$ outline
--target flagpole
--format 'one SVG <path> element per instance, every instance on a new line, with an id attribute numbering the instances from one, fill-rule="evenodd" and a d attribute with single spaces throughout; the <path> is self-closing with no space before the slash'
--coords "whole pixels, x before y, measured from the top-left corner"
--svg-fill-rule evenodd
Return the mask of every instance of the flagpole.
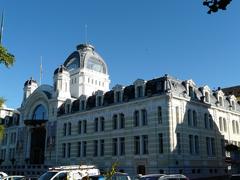
<path id="1" fill-rule="evenodd" d="M 1 23 L 0 36 L 0 44 L 2 44 L 3 28 L 4 22 L 4 11 L 3 9 L 1 19 Z"/>
<path id="2" fill-rule="evenodd" d="M 42 73 L 43 75 L 42 68 L 42 55 L 40 58 L 41 62 L 40 63 L 40 86 L 42 82 Z"/>

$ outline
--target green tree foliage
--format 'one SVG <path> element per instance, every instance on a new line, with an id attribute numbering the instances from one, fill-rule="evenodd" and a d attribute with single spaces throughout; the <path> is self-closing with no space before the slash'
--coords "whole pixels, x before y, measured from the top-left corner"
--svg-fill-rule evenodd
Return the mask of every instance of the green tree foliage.
<path id="1" fill-rule="evenodd" d="M 13 65 L 15 61 L 15 59 L 14 55 L 13 55 L 6 50 L 8 49 L 4 48 L 0 43 L 0 64 L 3 64 L 7 67 L 9 67 Z"/>
<path id="2" fill-rule="evenodd" d="M 0 64 L 4 64 L 7 67 L 9 67 L 13 65 L 15 61 L 15 59 L 14 55 L 10 54 L 7 50 L 8 49 L 4 48 L 0 43 Z M 0 125 L 0 142 L 3 138 L 4 134 L 4 125 Z M 1 97 L 0 98 L 0 108 L 2 107 L 5 101 L 5 99 Z"/>
<path id="3" fill-rule="evenodd" d="M 117 172 L 117 168 L 119 165 L 119 163 L 118 162 L 114 162 L 111 166 L 111 167 L 104 175 L 106 178 L 106 180 L 112 180 L 113 175 Z"/>

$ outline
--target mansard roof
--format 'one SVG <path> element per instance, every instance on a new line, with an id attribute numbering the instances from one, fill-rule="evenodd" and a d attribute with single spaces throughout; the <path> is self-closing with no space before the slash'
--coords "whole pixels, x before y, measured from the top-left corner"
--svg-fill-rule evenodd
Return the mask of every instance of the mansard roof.
<path id="1" fill-rule="evenodd" d="M 213 106 L 218 107 L 218 96 L 223 96 L 223 102 L 224 106 L 220 107 L 227 110 L 231 110 L 231 103 L 229 100 L 229 96 L 224 94 L 222 90 L 219 88 L 215 90 L 211 90 L 208 86 L 199 87 L 191 80 L 183 81 L 167 75 L 164 76 L 157 78 L 152 79 L 144 82 L 145 93 L 143 98 L 148 98 L 152 96 L 165 95 L 163 94 L 172 93 L 173 96 L 178 97 L 184 98 L 188 101 L 200 103 L 205 104 L 209 106 Z M 135 96 L 135 85 L 131 84 L 123 88 L 122 93 L 122 104 L 133 100 L 137 100 Z M 103 94 L 103 107 L 113 105 L 120 102 L 114 102 L 114 92 L 117 88 L 112 88 L 114 89 Z M 86 110 L 90 110 L 94 108 L 101 108 L 100 106 L 96 107 L 96 93 L 86 99 Z M 79 111 L 79 98 L 72 103 L 72 112 L 76 112 Z M 205 96 L 204 89 L 209 92 L 209 102 L 205 102 Z M 236 110 L 240 112 L 240 105 L 236 103 Z M 193 93 L 191 96 L 188 93 L 190 85 Z M 63 107 L 62 105 L 58 111 L 63 112 L 59 114 L 64 114 Z"/>

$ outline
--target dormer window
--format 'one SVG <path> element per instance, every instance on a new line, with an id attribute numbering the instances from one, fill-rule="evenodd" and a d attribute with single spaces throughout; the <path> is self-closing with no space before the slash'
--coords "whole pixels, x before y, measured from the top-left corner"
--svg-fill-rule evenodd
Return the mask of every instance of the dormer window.
<path id="1" fill-rule="evenodd" d="M 66 113 L 70 113 L 70 104 L 67 104 L 66 107 Z"/>
<path id="2" fill-rule="evenodd" d="M 103 91 L 99 90 L 98 91 L 97 90 L 95 94 L 96 96 L 96 102 L 95 100 L 96 107 L 102 106 L 103 104 Z"/>
<path id="3" fill-rule="evenodd" d="M 85 110 L 85 102 L 87 101 L 83 100 L 80 100 L 80 110 Z"/>
<path id="4" fill-rule="evenodd" d="M 235 110 L 236 108 L 235 101 L 233 99 L 231 102 L 232 110 Z"/>
<path id="5" fill-rule="evenodd" d="M 121 102 L 121 93 L 122 92 L 119 91 L 115 92 L 115 102 Z"/>
<path id="6" fill-rule="evenodd" d="M 216 92 L 217 96 L 215 97 L 217 97 L 217 101 L 218 105 L 219 106 L 223 107 L 224 105 L 224 95 L 223 91 L 219 88 L 218 89 Z"/>
<path id="7" fill-rule="evenodd" d="M 136 97 L 143 97 L 143 87 L 141 86 L 137 86 L 136 90 L 137 88 L 137 93 Z"/>
<path id="8" fill-rule="evenodd" d="M 124 87 L 121 85 L 118 84 L 113 87 L 114 95 L 114 102 L 117 103 L 122 102 L 123 91 Z"/>
<path id="9" fill-rule="evenodd" d="M 205 99 L 205 102 L 209 103 L 210 101 L 210 97 L 209 92 L 205 91 L 204 95 Z"/>
<path id="10" fill-rule="evenodd" d="M 194 90 L 192 86 L 189 86 L 189 93 L 188 93 L 190 97 L 194 98 Z"/>
<path id="11" fill-rule="evenodd" d="M 219 106 L 223 106 L 223 97 L 221 95 L 219 98 Z"/>
<path id="12" fill-rule="evenodd" d="M 96 101 L 96 106 L 101 106 L 102 104 L 102 96 L 97 96 Z"/>
<path id="13" fill-rule="evenodd" d="M 81 95 L 79 99 L 80 103 L 79 102 L 80 106 L 80 110 L 82 111 L 86 109 L 86 96 L 85 95 Z"/>
<path id="14" fill-rule="evenodd" d="M 145 81 L 142 79 L 138 79 L 134 82 L 135 90 L 135 98 L 143 97 L 145 93 L 145 89 L 146 81 Z"/>

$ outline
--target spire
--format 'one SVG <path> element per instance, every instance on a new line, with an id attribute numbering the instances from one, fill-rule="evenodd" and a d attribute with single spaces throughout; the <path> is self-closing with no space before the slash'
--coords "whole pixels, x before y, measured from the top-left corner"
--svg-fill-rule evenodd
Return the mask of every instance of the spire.
<path id="1" fill-rule="evenodd" d="M 4 22 L 4 11 L 2 11 L 1 22 L 0 36 L 0 44 L 2 44 L 3 28 Z"/>

